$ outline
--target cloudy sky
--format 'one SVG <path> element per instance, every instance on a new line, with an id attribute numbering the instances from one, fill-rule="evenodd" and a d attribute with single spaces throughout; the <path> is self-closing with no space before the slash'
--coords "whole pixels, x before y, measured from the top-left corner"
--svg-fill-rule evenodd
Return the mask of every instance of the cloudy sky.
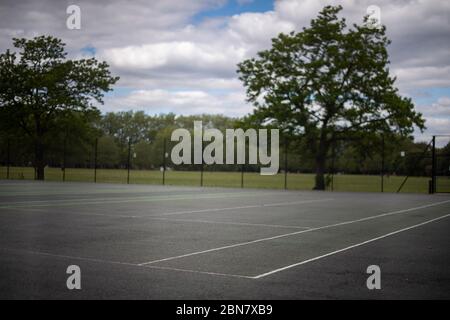
<path id="1" fill-rule="evenodd" d="M 236 73 L 236 64 L 241 61 L 270 46 L 270 39 L 279 33 L 299 30 L 313 19 L 323 6 L 329 4 L 343 4 L 343 14 L 349 23 L 356 22 L 360 23 L 369 5 L 377 5 L 381 10 L 381 22 L 387 26 L 387 31 L 392 43 L 389 49 L 392 63 L 390 69 L 398 77 L 397 85 L 403 95 L 412 97 L 417 109 L 426 116 L 428 130 L 423 134 L 416 133 L 419 140 L 426 140 L 431 134 L 450 133 L 450 0 L 346 0 L 342 1 L 302 0 L 142 0 L 135 1 L 117 0 L 78 1 L 51 0 L 0 0 L 0 51 L 12 48 L 11 37 L 31 37 L 43 34 L 49 34 L 62 38 L 71 57 L 96 57 L 109 63 L 114 74 L 121 77 L 113 92 L 107 95 L 101 111 L 143 110 L 150 114 L 173 112 L 179 114 L 218 113 L 233 116 L 243 115 L 251 111 L 252 107 L 245 103 L 245 93 Z M 66 26 L 67 15 L 66 8 L 72 4 L 78 5 L 81 10 L 81 30 L 69 30 Z"/>

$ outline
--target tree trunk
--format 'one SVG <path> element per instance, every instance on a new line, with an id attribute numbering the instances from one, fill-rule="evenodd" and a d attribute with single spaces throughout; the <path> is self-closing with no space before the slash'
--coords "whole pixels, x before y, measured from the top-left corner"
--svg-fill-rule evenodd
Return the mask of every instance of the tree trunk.
<path id="1" fill-rule="evenodd" d="M 35 180 L 45 180 L 45 161 L 44 152 L 45 154 L 44 135 L 45 131 L 42 125 L 41 116 L 38 112 L 34 114 L 35 128 L 35 135 L 34 139 L 35 155 L 34 163 L 35 171 Z"/>
<path id="2" fill-rule="evenodd" d="M 325 190 L 325 178 L 324 176 L 325 172 L 325 168 L 326 156 L 323 154 L 318 154 L 316 157 L 316 170 L 315 183 L 314 190 Z"/>
<path id="3" fill-rule="evenodd" d="M 325 190 L 326 185 L 325 182 L 325 178 L 324 176 L 325 172 L 326 158 L 329 144 L 326 138 L 326 132 L 327 131 L 323 130 L 321 135 L 320 138 L 319 146 L 316 155 L 315 160 L 316 164 L 316 168 L 315 185 L 313 189 L 316 190 Z"/>
<path id="4" fill-rule="evenodd" d="M 44 147 L 43 143 L 39 140 L 38 139 L 35 143 L 35 160 L 34 164 L 36 171 L 36 180 L 44 180 L 45 178 L 45 173 L 44 175 L 45 168 L 44 151 Z"/>

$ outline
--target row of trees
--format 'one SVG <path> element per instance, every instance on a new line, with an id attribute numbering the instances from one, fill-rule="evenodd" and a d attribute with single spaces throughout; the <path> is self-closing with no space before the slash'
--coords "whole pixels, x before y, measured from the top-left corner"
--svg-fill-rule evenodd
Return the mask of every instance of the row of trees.
<path id="1" fill-rule="evenodd" d="M 132 169 L 159 169 L 165 161 L 167 167 L 176 170 L 199 170 L 197 165 L 173 165 L 168 156 L 164 161 L 164 149 L 168 154 L 175 143 L 170 141 L 172 131 L 178 128 L 193 130 L 193 122 L 200 119 L 205 126 L 217 128 L 223 132 L 228 128 L 238 127 L 243 119 L 231 118 L 219 115 L 179 116 L 173 114 L 149 115 L 142 111 L 136 112 L 123 112 L 100 114 L 91 114 L 90 118 L 80 122 L 73 121 L 67 126 L 56 132 L 46 145 L 46 154 L 44 161 L 47 165 L 55 167 L 94 167 L 95 149 L 97 149 L 97 167 L 102 168 L 127 168 L 129 152 L 131 156 Z M 381 136 L 365 141 L 358 139 L 341 140 L 333 145 L 326 157 L 325 173 L 379 174 L 384 155 L 385 170 L 387 174 L 399 174 L 430 175 L 431 148 L 423 159 L 418 159 L 426 147 L 426 143 L 415 143 L 412 138 L 404 138 L 399 135 L 389 139 L 384 139 L 384 144 Z M 280 155 L 281 171 L 285 166 L 284 158 L 287 153 L 287 169 L 291 172 L 314 172 L 315 168 L 314 152 L 308 148 L 308 141 L 285 135 L 280 140 Z M 6 165 L 8 153 L 10 163 L 19 166 L 34 165 L 33 145 L 26 135 L 17 135 L 11 136 L 0 134 L 1 164 Z M 204 167 L 205 170 L 236 171 L 242 168 L 237 165 L 214 165 Z M 255 165 L 247 165 L 245 171 L 259 171 L 259 167 Z"/>
<path id="2" fill-rule="evenodd" d="M 366 17 L 361 25 L 347 26 L 344 18 L 338 17 L 342 7 L 326 6 L 303 31 L 281 34 L 272 40 L 272 47 L 239 64 L 237 70 L 246 90 L 248 101 L 254 105 L 254 113 L 242 119 L 234 119 L 223 116 L 205 115 L 201 117 L 204 123 L 220 129 L 236 126 L 278 128 L 291 153 L 287 166 L 292 170 L 314 171 L 316 175 L 315 189 L 325 189 L 325 176 L 330 166 L 341 171 L 372 173 L 379 171 L 382 140 L 386 141 L 383 152 L 393 157 L 384 160 L 388 164 L 394 163 L 395 172 L 406 171 L 407 161 L 411 163 L 409 169 L 423 175 L 426 163 L 420 164 L 409 156 L 423 150 L 423 145 L 413 143 L 409 137 L 415 128 L 423 131 L 425 121 L 420 113 L 416 112 L 411 99 L 400 96 L 395 85 L 395 78 L 390 75 L 387 48 L 390 42 L 385 34 L 385 27 L 373 27 Z M 149 116 L 141 112 L 100 114 L 94 103 L 101 103 L 104 93 L 110 91 L 119 78 L 110 74 L 108 64 L 95 59 L 67 60 L 62 41 L 48 35 L 30 39 L 13 39 L 17 52 L 0 53 L 0 133 L 2 150 L 14 148 L 14 152 L 6 152 L 8 156 L 14 155 L 15 161 L 34 165 L 38 179 L 44 179 L 44 166 L 64 163 L 81 166 L 92 165 L 92 146 L 97 140 L 98 162 L 107 167 L 123 167 L 127 163 L 129 146 L 133 145 L 133 162 L 137 167 L 150 168 L 161 164 L 164 145 L 173 129 L 192 126 L 194 118 L 172 115 Z M 400 157 L 400 151 L 405 151 L 408 156 Z M 180 169 L 190 168 L 182 165 Z"/>

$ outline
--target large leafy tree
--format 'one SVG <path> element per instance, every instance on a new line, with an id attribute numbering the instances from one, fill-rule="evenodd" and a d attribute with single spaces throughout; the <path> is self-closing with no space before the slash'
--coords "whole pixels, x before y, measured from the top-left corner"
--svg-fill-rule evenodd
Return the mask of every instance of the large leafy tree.
<path id="1" fill-rule="evenodd" d="M 272 48 L 259 52 L 257 57 L 243 61 L 238 66 L 238 73 L 246 88 L 248 100 L 255 105 L 255 112 L 249 117 L 249 121 L 273 125 L 292 135 L 304 139 L 315 158 L 316 174 L 315 189 L 323 190 L 325 186 L 324 174 L 327 156 L 333 144 L 340 139 L 352 137 L 365 137 L 381 133 L 407 135 L 413 131 L 414 126 L 424 129 L 424 121 L 420 113 L 417 113 L 411 100 L 400 96 L 394 84 L 396 79 L 389 74 L 389 64 L 387 48 L 390 42 L 385 35 L 385 27 L 375 28 L 369 22 L 367 16 L 362 24 L 348 28 L 344 18 L 339 18 L 338 14 L 342 7 L 327 6 L 311 22 L 310 26 L 297 33 L 281 34 L 272 40 Z"/>
<path id="2" fill-rule="evenodd" d="M 27 136 L 34 148 L 34 164 L 38 180 L 44 179 L 44 170 L 46 163 L 45 152 L 53 137 L 58 131 L 65 130 L 61 128 L 76 112 L 78 120 L 96 111 L 95 101 L 102 103 L 103 93 L 109 91 L 118 78 L 112 76 L 107 63 L 98 61 L 94 58 L 75 60 L 66 59 L 65 45 L 61 40 L 50 36 L 40 36 L 32 39 L 13 39 L 14 47 L 18 49 L 18 53 L 8 50 L 0 55 L 0 118 L 2 129 L 17 134 L 17 128 Z"/>

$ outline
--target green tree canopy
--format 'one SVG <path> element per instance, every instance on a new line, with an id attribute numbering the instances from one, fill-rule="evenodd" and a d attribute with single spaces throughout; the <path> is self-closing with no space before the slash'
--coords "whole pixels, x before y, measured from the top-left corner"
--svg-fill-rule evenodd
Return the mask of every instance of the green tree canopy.
<path id="1" fill-rule="evenodd" d="M 44 179 L 45 155 L 48 138 L 62 129 L 63 119 L 68 117 L 72 113 L 88 114 L 97 111 L 94 102 L 102 103 L 103 93 L 111 90 L 111 86 L 120 78 L 111 76 L 108 64 L 104 62 L 98 62 L 95 58 L 76 60 L 67 60 L 64 48 L 65 44 L 59 39 L 49 36 L 40 36 L 32 39 L 13 39 L 14 47 L 18 49 L 19 53 L 12 52 L 8 50 L 0 55 L 0 119 L 3 130 L 15 132 L 19 129 L 28 136 L 34 147 L 34 164 L 37 174 L 37 179 Z"/>
<path id="2" fill-rule="evenodd" d="M 385 27 L 374 28 L 369 25 L 367 16 L 362 24 L 348 28 L 344 18 L 337 17 L 342 7 L 326 6 L 312 22 L 310 26 L 297 33 L 281 34 L 272 40 L 272 48 L 258 53 L 257 57 L 243 61 L 238 66 L 238 73 L 246 88 L 248 101 L 255 105 L 255 110 L 247 121 L 277 126 L 285 133 L 305 139 L 310 150 L 315 155 L 316 179 L 315 189 L 323 190 L 325 186 L 324 173 L 327 154 L 335 141 L 350 137 L 359 137 L 378 133 L 407 135 L 413 132 L 414 126 L 424 129 L 424 121 L 421 114 L 414 110 L 414 106 L 410 99 L 400 96 L 395 85 L 395 77 L 390 76 L 387 47 L 390 42 L 385 34 Z"/>

